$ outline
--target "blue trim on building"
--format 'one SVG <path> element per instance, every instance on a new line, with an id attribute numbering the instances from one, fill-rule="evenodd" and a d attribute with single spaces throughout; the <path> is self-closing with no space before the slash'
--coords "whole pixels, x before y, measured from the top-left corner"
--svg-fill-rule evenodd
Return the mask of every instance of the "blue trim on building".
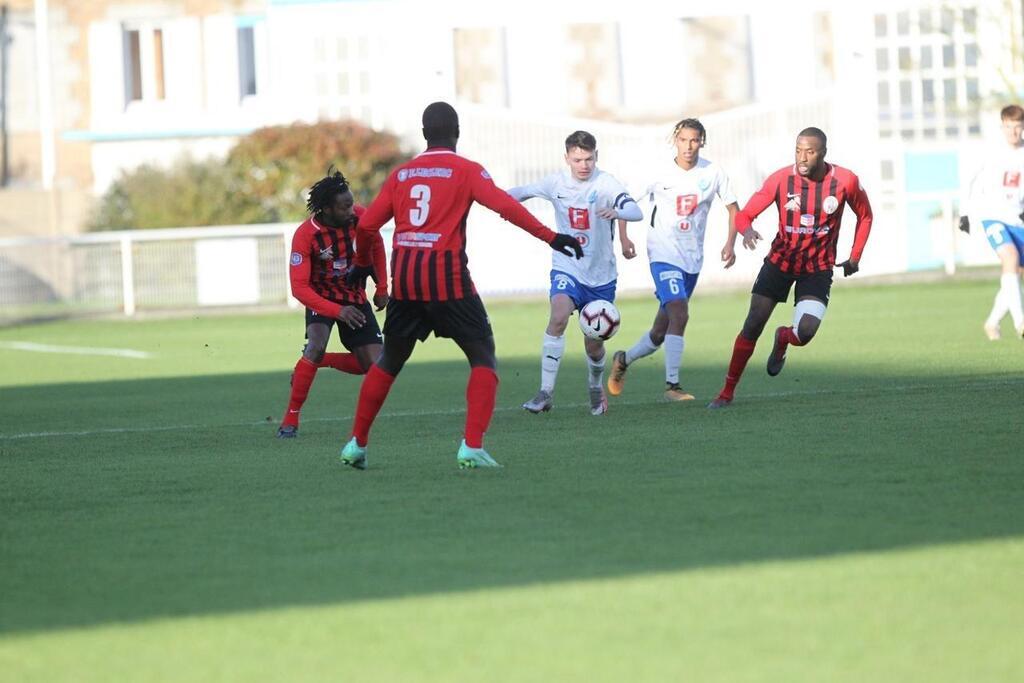
<path id="1" fill-rule="evenodd" d="M 241 128 L 237 129 L 203 129 L 181 130 L 108 131 L 76 130 L 64 131 L 61 135 L 62 140 L 78 142 L 116 142 L 207 138 L 238 137 L 252 132 L 253 128 Z"/>
<path id="2" fill-rule="evenodd" d="M 254 27 L 266 21 L 266 17 L 263 15 L 243 15 L 235 17 L 236 28 Z"/>

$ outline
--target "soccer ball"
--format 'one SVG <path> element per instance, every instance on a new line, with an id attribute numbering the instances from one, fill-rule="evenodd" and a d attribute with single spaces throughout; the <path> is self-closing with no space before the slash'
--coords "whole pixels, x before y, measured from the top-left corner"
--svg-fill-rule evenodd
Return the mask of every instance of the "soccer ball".
<path id="1" fill-rule="evenodd" d="M 579 311 L 579 325 L 584 335 L 589 338 L 597 340 L 608 340 L 618 331 L 620 324 L 620 315 L 618 309 L 611 302 L 604 300 L 596 300 L 588 303 Z"/>

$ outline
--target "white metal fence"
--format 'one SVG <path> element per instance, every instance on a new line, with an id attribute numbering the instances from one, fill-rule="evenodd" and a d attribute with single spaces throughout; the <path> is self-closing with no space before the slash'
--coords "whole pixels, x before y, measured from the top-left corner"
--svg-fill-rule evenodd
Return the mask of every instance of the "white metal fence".
<path id="1" fill-rule="evenodd" d="M 140 310 L 179 309 L 203 306 L 282 304 L 289 300 L 286 264 L 294 224 L 104 232 L 71 237 L 0 239 L 0 319 L 79 312 L 122 312 L 131 315 Z"/>

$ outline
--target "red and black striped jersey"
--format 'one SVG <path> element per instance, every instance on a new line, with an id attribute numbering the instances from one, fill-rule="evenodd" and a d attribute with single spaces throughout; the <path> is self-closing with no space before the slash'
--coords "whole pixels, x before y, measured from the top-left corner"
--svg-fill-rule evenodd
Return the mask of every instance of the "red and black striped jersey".
<path id="1" fill-rule="evenodd" d="M 392 171 L 359 223 L 357 231 L 357 263 L 361 266 L 370 265 L 368 255 L 363 251 L 385 223 L 394 217 L 395 225 L 391 263 L 392 273 L 392 297 L 398 300 L 441 301 L 460 299 L 477 294 L 469 272 L 466 245 L 467 216 L 473 203 L 478 202 L 534 236 L 550 243 L 556 236 L 517 201 L 497 186 L 482 166 L 446 148 L 431 148 Z"/>
<path id="2" fill-rule="evenodd" d="M 356 226 L 334 228 L 321 223 L 311 216 L 299 226 L 293 237 L 291 250 L 289 275 L 293 296 L 308 308 L 326 317 L 337 318 L 343 305 L 361 304 L 367 301 L 364 290 L 351 287 L 345 282 L 345 276 L 353 260 Z M 386 261 L 383 240 L 377 232 L 377 239 L 370 243 L 369 254 L 376 268 L 383 269 Z M 387 294 L 386 280 L 382 276 L 377 286 L 377 293 Z M 365 208 L 358 205 L 354 207 L 357 222 L 365 212 Z"/>
<path id="3" fill-rule="evenodd" d="M 845 206 L 849 204 L 857 217 L 854 241 L 850 258 L 859 262 L 871 228 L 873 217 L 869 200 L 856 175 L 847 169 L 827 163 L 824 177 L 818 181 L 799 175 L 794 165 L 775 171 L 736 215 L 735 224 L 741 235 L 750 228 L 753 220 L 771 204 L 775 202 L 779 213 L 779 229 L 766 259 L 785 273 L 804 274 L 828 270 L 835 266 L 838 235 Z"/>

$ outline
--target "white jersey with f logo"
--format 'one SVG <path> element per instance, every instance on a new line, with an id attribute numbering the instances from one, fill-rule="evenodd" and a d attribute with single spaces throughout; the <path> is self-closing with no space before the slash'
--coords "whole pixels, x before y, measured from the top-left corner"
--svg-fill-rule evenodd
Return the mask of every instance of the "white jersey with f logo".
<path id="1" fill-rule="evenodd" d="M 1024 221 L 1019 217 L 1024 210 L 1024 146 L 1015 148 L 1004 147 L 992 155 L 974 178 L 970 186 L 969 209 L 977 219 L 998 221 L 1007 225 L 1021 225 Z"/>
<path id="2" fill-rule="evenodd" d="M 647 203 L 645 209 L 648 225 L 647 249 L 649 261 L 667 263 L 678 267 L 691 274 L 699 273 L 703 264 L 703 246 L 708 213 L 715 195 L 726 205 L 737 201 L 728 178 L 723 170 L 709 160 L 700 157 L 692 169 L 684 170 L 671 160 L 664 164 L 656 182 L 647 186 L 644 199 Z"/>
<path id="3" fill-rule="evenodd" d="M 614 208 L 622 214 L 626 204 L 632 203 L 639 219 L 639 210 L 623 185 L 611 175 L 595 168 L 590 178 L 585 181 L 576 180 L 568 169 L 547 176 L 535 183 L 512 188 L 507 192 L 519 201 L 534 197 L 549 200 L 554 207 L 557 232 L 575 237 L 583 248 L 584 257 L 579 260 L 556 251 L 552 257 L 552 268 L 570 275 L 583 285 L 593 287 L 604 285 L 616 279 L 617 273 L 614 243 L 615 220 L 600 218 L 596 212 L 602 208 Z"/>

